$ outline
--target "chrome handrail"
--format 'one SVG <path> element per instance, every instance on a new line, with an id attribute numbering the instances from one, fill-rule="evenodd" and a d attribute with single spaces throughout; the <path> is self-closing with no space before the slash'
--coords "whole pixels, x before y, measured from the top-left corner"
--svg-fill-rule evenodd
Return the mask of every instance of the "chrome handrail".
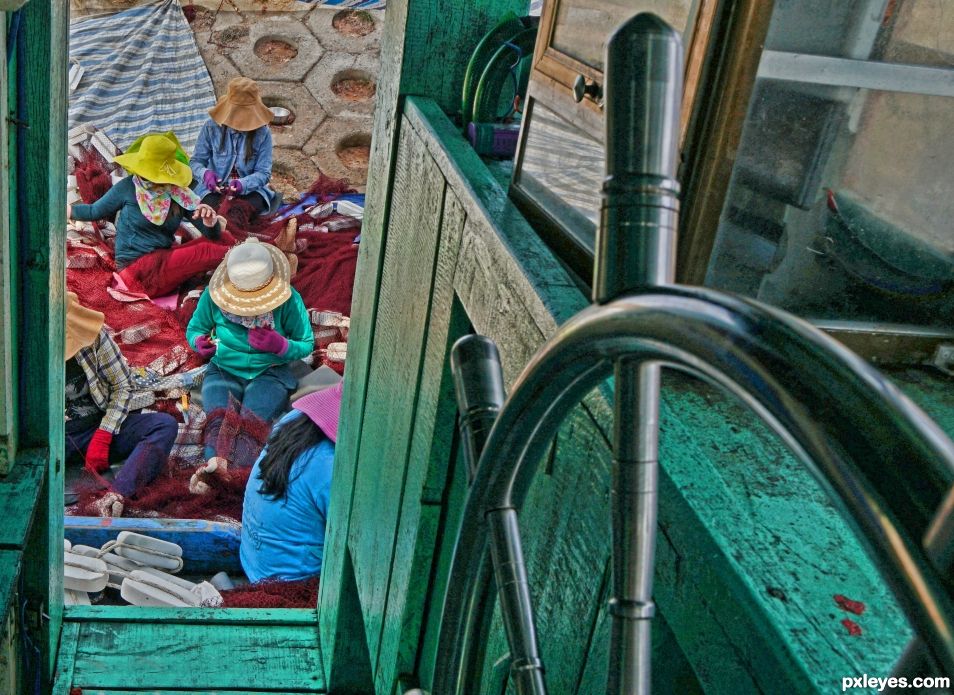
<path id="1" fill-rule="evenodd" d="M 448 584 L 440 641 L 442 656 L 434 693 L 477 693 L 472 678 L 482 665 L 469 662 L 472 644 L 482 644 L 495 588 L 487 573 L 491 530 L 501 515 L 516 515 L 524 501 L 537 466 L 565 415 L 610 374 L 617 359 L 659 363 L 700 377 L 735 394 L 778 433 L 799 459 L 808 465 L 829 495 L 855 526 L 916 629 L 948 672 L 954 670 L 954 607 L 944 572 L 922 540 L 936 509 L 942 505 L 954 475 L 954 445 L 925 414 L 884 377 L 849 350 L 805 322 L 759 303 L 704 289 L 671 287 L 628 297 L 586 310 L 563 326 L 517 380 L 488 439 L 465 508 Z M 542 676 L 532 681 L 516 672 L 514 678 L 518 693 L 545 693 Z M 515 641 L 511 641 L 511 655 L 519 661 L 525 654 Z M 532 624 L 532 611 L 508 622 Z M 519 530 L 507 541 L 510 548 L 520 548 Z"/>
<path id="2" fill-rule="evenodd" d="M 438 695 L 477 693 L 495 591 L 499 591 L 501 614 L 511 651 L 511 673 L 517 693 L 542 695 L 546 689 L 517 517 L 541 458 L 564 418 L 595 386 L 615 374 L 612 619 L 608 695 L 650 692 L 650 629 L 656 524 L 659 369 L 663 365 L 693 374 L 734 394 L 768 424 L 812 471 L 836 504 L 850 517 L 934 658 L 954 673 L 954 605 L 943 575 L 951 554 L 950 484 L 954 477 L 954 445 L 919 409 L 867 363 L 806 322 L 760 303 L 705 289 L 672 287 L 678 209 L 676 167 L 682 65 L 679 35 L 655 15 L 640 14 L 623 24 L 609 40 L 606 62 L 606 175 L 594 281 L 594 305 L 567 322 L 528 364 L 494 422 L 472 480 L 455 549 L 443 609 L 433 691 Z M 452 357 L 469 460 L 479 453 L 490 414 L 499 408 L 503 379 L 493 343 L 471 335 L 455 344 Z"/>

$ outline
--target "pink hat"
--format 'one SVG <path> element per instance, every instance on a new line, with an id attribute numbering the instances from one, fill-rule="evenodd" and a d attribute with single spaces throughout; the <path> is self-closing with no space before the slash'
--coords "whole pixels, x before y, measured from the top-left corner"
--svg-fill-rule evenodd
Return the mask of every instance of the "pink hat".
<path id="1" fill-rule="evenodd" d="M 343 381 L 333 386 L 307 395 L 297 400 L 292 404 L 293 408 L 306 414 L 325 434 L 332 442 L 336 442 L 342 393 Z"/>

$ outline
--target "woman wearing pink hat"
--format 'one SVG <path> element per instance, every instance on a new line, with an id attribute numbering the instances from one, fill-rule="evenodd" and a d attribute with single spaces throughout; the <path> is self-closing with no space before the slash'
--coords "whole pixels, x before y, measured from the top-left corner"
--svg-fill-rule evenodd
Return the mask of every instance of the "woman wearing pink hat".
<path id="1" fill-rule="evenodd" d="M 277 423 L 264 450 L 254 465 L 245 491 L 240 552 L 241 565 L 250 581 L 255 582 L 267 579 L 300 580 L 319 575 L 321 571 L 336 438 L 341 400 L 342 382 L 305 396 L 292 403 L 292 410 Z"/>

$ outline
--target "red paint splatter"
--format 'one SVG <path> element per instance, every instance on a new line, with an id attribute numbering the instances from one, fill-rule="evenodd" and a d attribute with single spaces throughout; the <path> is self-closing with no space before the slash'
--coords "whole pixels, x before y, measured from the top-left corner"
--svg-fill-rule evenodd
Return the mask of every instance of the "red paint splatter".
<path id="1" fill-rule="evenodd" d="M 841 621 L 841 623 L 847 630 L 849 636 L 862 636 L 862 630 L 860 626 L 855 622 L 848 618 L 846 618 Z"/>
<path id="2" fill-rule="evenodd" d="M 833 598 L 838 606 L 843 610 L 858 615 L 862 615 L 866 609 L 866 606 L 863 602 L 850 599 L 840 594 L 836 594 Z"/>

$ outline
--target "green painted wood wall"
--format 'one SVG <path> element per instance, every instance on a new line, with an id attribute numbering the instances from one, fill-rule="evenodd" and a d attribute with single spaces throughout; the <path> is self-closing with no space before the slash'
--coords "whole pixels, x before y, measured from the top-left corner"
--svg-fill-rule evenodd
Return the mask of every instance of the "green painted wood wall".
<path id="1" fill-rule="evenodd" d="M 362 412 L 352 410 L 356 372 L 348 371 L 346 429 L 361 418 L 357 457 L 337 459 L 330 546 L 347 559 L 352 605 L 349 644 L 364 647 L 377 692 L 392 692 L 397 682 L 430 684 L 444 570 L 461 498 L 460 482 L 455 487 L 454 406 L 447 370 L 448 345 L 471 327 L 499 341 L 507 380 L 511 381 L 549 334 L 588 301 L 506 199 L 506 195 L 433 101 L 408 98 L 400 123 L 377 311 L 373 317 L 356 316 L 353 335 L 375 323 Z M 838 518 L 812 479 L 748 413 L 698 384 L 668 376 L 665 383 L 657 601 L 664 619 L 657 659 L 676 665 L 659 673 L 661 690 L 702 687 L 713 692 L 808 691 L 838 683 L 843 672 L 887 672 L 908 636 L 902 616 L 847 526 Z M 609 410 L 606 392 L 596 392 L 569 416 L 521 514 L 545 657 L 555 692 L 594 692 L 605 675 L 607 627 L 605 609 L 608 560 Z M 841 593 L 868 603 L 863 639 L 849 637 L 832 596 Z M 487 692 L 499 692 L 506 672 L 506 647 L 499 621 L 488 647 Z M 323 630 L 344 625 L 336 621 L 345 607 L 324 602 L 320 609 Z"/>
<path id="2" fill-rule="evenodd" d="M 498 340 L 509 383 L 550 334 L 589 301 L 507 199 L 499 182 L 468 147 L 444 112 L 453 111 L 453 58 L 467 52 L 463 45 L 425 39 L 445 36 L 437 25 L 455 26 L 462 14 L 506 8 L 488 3 L 443 3 L 410 0 L 389 6 L 374 136 L 368 207 L 356 285 L 351 344 L 319 614 L 323 652 L 331 691 L 389 693 L 430 686 L 447 565 L 465 487 L 456 456 L 455 410 L 447 366 L 448 346 L 471 329 Z M 806 692 L 836 688 L 844 674 L 887 672 L 909 636 L 903 617 L 848 527 L 835 513 L 814 481 L 748 413 L 707 388 L 667 375 L 662 422 L 663 466 L 656 598 L 661 614 L 654 644 L 659 692 Z M 609 390 L 600 390 L 570 414 L 539 475 L 521 517 L 544 654 L 554 693 L 601 691 L 607 664 L 606 583 L 609 558 Z M 498 619 L 488 645 L 483 692 L 500 694 L 506 687 L 506 645 Z M 832 596 L 842 594 L 867 602 L 862 638 L 849 637 Z M 437 64 L 452 73 L 430 81 Z"/>
<path id="3" fill-rule="evenodd" d="M 0 684 L 17 682 L 16 692 L 27 692 L 27 655 L 10 636 L 25 632 L 40 651 L 30 662 L 46 688 L 51 683 L 62 617 L 62 484 L 63 312 L 65 231 L 66 57 L 68 4 L 63 0 L 32 0 L 20 10 L 21 34 L 10 63 L 6 62 L 6 46 L 0 54 L 4 63 L 0 93 L 0 170 L 0 396 L 0 506 L 4 520 L 0 533 L 0 617 L 25 603 L 26 622 L 5 620 L 5 637 L 0 637 Z M 3 28 L 9 27 L 11 15 L 3 14 Z M 26 75 L 18 80 L 18 65 Z"/>

